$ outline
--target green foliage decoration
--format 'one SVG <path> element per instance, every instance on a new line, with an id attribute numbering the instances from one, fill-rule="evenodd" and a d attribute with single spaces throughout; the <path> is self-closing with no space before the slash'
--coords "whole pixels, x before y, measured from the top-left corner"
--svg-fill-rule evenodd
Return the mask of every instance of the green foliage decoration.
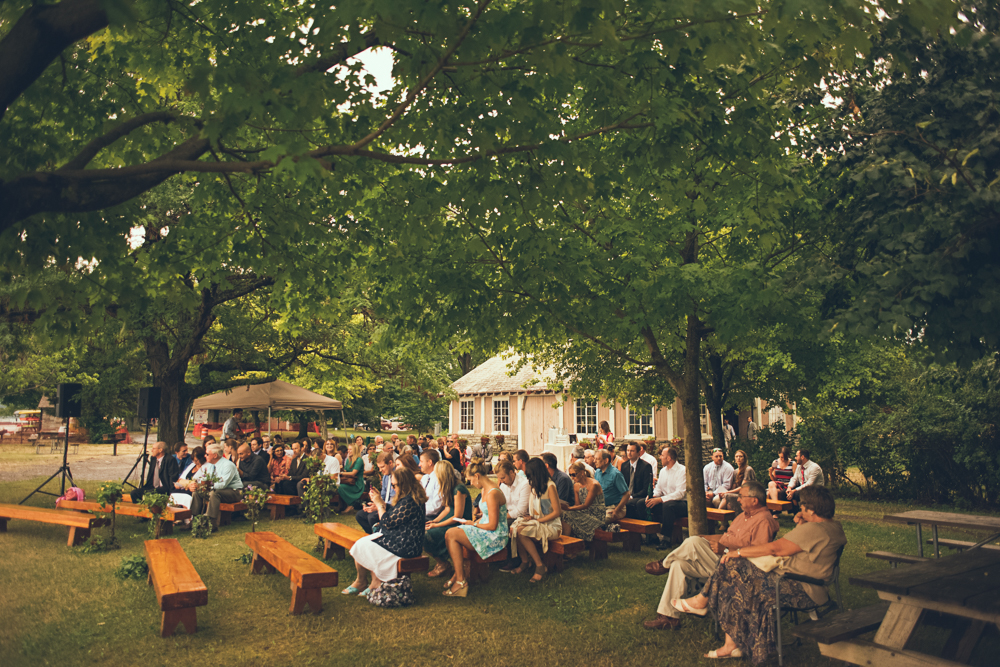
<path id="1" fill-rule="evenodd" d="M 192 518 L 191 530 L 191 534 L 194 539 L 206 539 L 211 535 L 212 529 L 211 519 L 205 513 Z"/>
<path id="2" fill-rule="evenodd" d="M 302 501 L 300 507 L 303 521 L 314 524 L 325 522 L 331 513 L 331 503 L 338 490 L 337 476 L 333 475 L 316 474 L 311 476 L 302 496 Z"/>
<path id="3" fill-rule="evenodd" d="M 247 514 L 251 522 L 251 532 L 255 532 L 257 523 L 266 506 L 267 501 L 269 494 L 266 488 L 251 485 L 244 488 L 242 494 L 243 501 L 247 506 Z"/>
<path id="4" fill-rule="evenodd" d="M 133 555 L 123 557 L 119 565 L 115 571 L 115 575 L 120 579 L 126 580 L 130 579 L 145 580 L 148 576 L 148 566 L 144 557 L 138 553 Z"/>
<path id="5" fill-rule="evenodd" d="M 114 482 L 104 482 L 98 489 L 96 497 L 97 502 L 104 506 L 109 506 L 113 509 L 110 513 L 111 524 L 111 533 L 109 541 L 112 545 L 117 544 L 116 531 L 116 515 L 117 503 L 123 498 L 124 488 L 122 484 Z"/>
<path id="6" fill-rule="evenodd" d="M 167 507 L 169 503 L 169 496 L 165 494 L 151 493 L 147 492 L 143 496 L 139 503 L 147 508 L 154 517 L 150 522 L 150 532 L 155 539 L 159 539 L 161 534 L 161 522 L 160 515 Z"/>

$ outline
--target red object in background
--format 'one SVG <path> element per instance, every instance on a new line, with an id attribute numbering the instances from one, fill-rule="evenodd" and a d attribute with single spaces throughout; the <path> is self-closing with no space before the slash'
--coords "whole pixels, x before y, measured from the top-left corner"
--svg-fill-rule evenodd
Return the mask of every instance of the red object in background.
<path id="1" fill-rule="evenodd" d="M 194 427 L 193 436 L 197 438 L 201 438 L 202 436 L 202 424 L 200 423 L 196 423 Z"/>
<path id="2" fill-rule="evenodd" d="M 317 434 L 321 433 L 320 427 L 318 423 L 316 422 L 312 422 L 311 425 L 311 430 Z"/>

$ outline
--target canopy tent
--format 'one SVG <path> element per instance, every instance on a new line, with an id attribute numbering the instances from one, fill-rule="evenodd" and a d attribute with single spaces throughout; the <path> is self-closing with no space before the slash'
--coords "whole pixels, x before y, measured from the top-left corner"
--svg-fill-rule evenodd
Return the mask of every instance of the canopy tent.
<path id="1" fill-rule="evenodd" d="M 192 417 L 195 410 L 233 410 L 239 408 L 246 410 L 268 410 L 268 425 L 270 431 L 270 410 L 342 410 L 342 402 L 282 381 L 274 381 L 269 383 L 239 386 L 217 393 L 201 397 L 194 401 L 191 413 Z"/>

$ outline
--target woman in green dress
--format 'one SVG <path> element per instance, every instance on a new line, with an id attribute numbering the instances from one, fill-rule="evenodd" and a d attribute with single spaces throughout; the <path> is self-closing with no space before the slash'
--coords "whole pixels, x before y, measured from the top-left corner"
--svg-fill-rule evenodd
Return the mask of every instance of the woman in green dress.
<path id="1" fill-rule="evenodd" d="M 434 569 L 428 573 L 428 577 L 437 577 L 447 572 L 451 567 L 447 559 L 448 553 L 445 539 L 445 535 L 449 528 L 459 525 L 454 519 L 457 515 L 467 520 L 472 520 L 473 504 L 470 493 L 467 488 L 460 480 L 452 465 L 445 459 L 435 464 L 433 473 L 437 479 L 440 496 L 444 506 L 440 514 L 426 524 L 424 543 L 425 550 L 437 560 Z"/>
<path id="2" fill-rule="evenodd" d="M 364 462 L 360 455 L 355 444 L 350 444 L 348 448 L 348 453 L 342 469 L 338 491 L 342 505 L 341 512 L 349 505 L 353 505 L 359 501 L 364 491 L 364 480 L 363 476 Z"/>

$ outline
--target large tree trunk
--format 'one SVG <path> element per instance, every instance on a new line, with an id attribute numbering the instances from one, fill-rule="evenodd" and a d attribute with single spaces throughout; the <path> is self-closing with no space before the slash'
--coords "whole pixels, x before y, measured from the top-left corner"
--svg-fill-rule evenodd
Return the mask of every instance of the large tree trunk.
<path id="1" fill-rule="evenodd" d="M 704 492 L 703 457 L 700 422 L 700 373 L 699 368 L 702 326 L 700 321 L 695 313 L 690 313 L 687 319 L 686 348 L 683 378 L 679 393 L 683 411 L 685 462 L 689 516 L 689 532 L 691 536 L 708 534 L 706 510 L 706 500 Z"/>
<path id="2" fill-rule="evenodd" d="M 153 337 L 147 337 L 144 342 L 149 362 L 153 385 L 161 389 L 160 412 L 158 421 L 157 438 L 171 446 L 183 441 L 186 413 L 191 404 L 190 389 L 184 380 L 190 360 L 171 359 L 169 346 L 164 342 Z"/>
<path id="3" fill-rule="evenodd" d="M 724 375 L 722 365 L 722 360 L 719 355 L 709 353 L 705 361 L 708 365 L 709 378 L 701 377 L 701 383 L 707 406 L 711 427 L 711 433 L 714 447 L 725 450 L 725 436 L 722 422 L 726 391 Z"/>

